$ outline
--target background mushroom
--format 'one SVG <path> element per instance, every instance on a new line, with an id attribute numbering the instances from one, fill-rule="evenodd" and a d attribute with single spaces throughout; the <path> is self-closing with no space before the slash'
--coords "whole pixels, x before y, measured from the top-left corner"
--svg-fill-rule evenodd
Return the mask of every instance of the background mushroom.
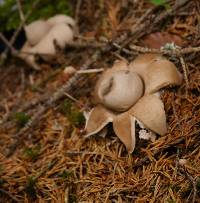
<path id="1" fill-rule="evenodd" d="M 25 27 L 25 32 L 28 44 L 31 46 L 33 46 L 37 44 L 49 31 L 51 29 L 51 25 L 45 21 L 43 20 L 39 20 L 35 21 L 26 26 Z"/>
<path id="2" fill-rule="evenodd" d="M 42 40 L 35 46 L 34 47 L 34 52 L 40 54 L 55 54 L 56 52 L 55 43 L 61 48 L 63 49 L 67 43 L 72 41 L 73 39 L 73 32 L 69 26 L 63 23 L 56 25 L 42 38 Z"/>
<path id="3" fill-rule="evenodd" d="M 25 61 L 36 69 L 39 69 L 38 65 L 35 63 L 35 59 L 34 55 L 36 54 L 41 55 L 46 58 L 45 54 L 46 55 L 54 55 L 56 52 L 55 44 L 59 46 L 62 50 L 64 48 L 66 44 L 72 41 L 74 36 L 74 32 L 75 22 L 71 17 L 63 15 L 57 15 L 53 17 L 48 19 L 47 21 L 41 20 L 36 21 L 32 23 L 25 27 L 26 37 L 27 35 L 27 41 L 24 45 L 21 50 L 22 53 L 20 55 Z"/>
<path id="4" fill-rule="evenodd" d="M 75 22 L 73 18 L 72 17 L 61 14 L 57 14 L 59 15 L 56 15 L 50 18 L 46 21 L 50 26 L 52 26 L 62 23 L 64 23 L 71 26 L 71 28 L 74 28 L 76 23 Z"/>

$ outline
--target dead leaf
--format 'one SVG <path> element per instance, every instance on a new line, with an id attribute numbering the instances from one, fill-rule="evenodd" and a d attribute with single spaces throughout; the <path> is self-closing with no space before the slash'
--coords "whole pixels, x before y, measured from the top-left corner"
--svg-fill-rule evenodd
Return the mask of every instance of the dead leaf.
<path id="1" fill-rule="evenodd" d="M 177 35 L 171 34 L 167 32 L 157 32 L 150 34 L 144 37 L 144 38 L 141 43 L 144 46 L 146 46 L 150 48 L 160 48 L 160 47 L 165 45 L 166 43 L 170 43 L 174 42 L 177 45 L 182 47 L 184 46 L 184 42 L 182 38 Z"/>

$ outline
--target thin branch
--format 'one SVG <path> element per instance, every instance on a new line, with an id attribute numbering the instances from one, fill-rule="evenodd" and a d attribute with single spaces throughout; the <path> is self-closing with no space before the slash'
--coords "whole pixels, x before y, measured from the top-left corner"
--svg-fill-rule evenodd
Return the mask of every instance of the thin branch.
<path id="1" fill-rule="evenodd" d="M 197 191 L 196 182 L 194 178 L 187 172 L 185 168 L 183 168 L 179 163 L 179 169 L 182 173 L 186 174 L 185 175 L 191 183 L 193 188 L 193 192 L 192 203 L 195 203 L 196 201 Z"/>
<path id="2" fill-rule="evenodd" d="M 0 38 L 4 43 L 11 51 L 13 55 L 16 55 L 17 51 L 12 45 L 4 36 L 1 31 L 0 34 Z"/>
<path id="3" fill-rule="evenodd" d="M 19 200 L 7 191 L 3 189 L 0 189 L 0 193 L 2 193 L 8 196 L 15 202 L 21 202 Z"/>
<path id="4" fill-rule="evenodd" d="M 79 74 L 84 74 L 97 73 L 102 72 L 106 69 L 100 68 L 98 69 L 92 69 L 84 70 L 80 70 L 75 73 Z"/>
<path id="5" fill-rule="evenodd" d="M 71 88 L 76 84 L 77 84 L 81 76 L 80 74 L 74 74 L 67 82 L 66 84 L 65 84 L 59 89 L 41 105 L 40 104 L 39 108 L 29 121 L 19 132 L 12 136 L 13 139 L 14 137 L 14 142 L 5 152 L 5 156 L 8 157 L 12 155 L 15 151 L 18 145 L 20 145 L 23 139 L 21 138 L 24 137 L 25 137 L 30 130 L 34 128 L 37 123 L 42 119 L 42 117 L 47 110 L 55 105 L 58 100 L 62 98 L 65 94 L 66 92 L 70 92 Z M 89 68 L 91 64 L 95 62 L 101 55 L 101 52 L 98 52 L 98 51 L 93 54 L 92 58 L 88 59 L 85 64 L 80 68 L 83 70 L 85 70 Z"/>
<path id="6" fill-rule="evenodd" d="M 23 22 L 22 20 L 19 26 L 13 35 L 9 43 L 13 46 L 14 43 L 17 37 L 24 26 L 27 20 L 32 13 L 34 9 L 40 1 L 41 0 L 35 0 L 32 5 L 30 10 L 29 10 L 24 18 Z M 3 51 L 2 56 L 3 58 L 7 58 L 8 50 L 9 52 L 9 48 L 10 47 L 6 48 L 4 52 Z"/>
<path id="7" fill-rule="evenodd" d="M 75 19 L 77 26 L 77 33 L 79 33 L 79 17 L 80 9 L 82 1 L 83 0 L 77 0 L 76 8 L 75 13 Z"/>
<path id="8" fill-rule="evenodd" d="M 17 5 L 20 17 L 21 21 L 24 22 L 25 22 L 25 17 L 23 12 L 22 7 L 20 0 L 16 0 Z"/>
<path id="9" fill-rule="evenodd" d="M 188 94 L 189 83 L 187 71 L 187 66 L 185 62 L 183 57 L 181 55 L 179 56 L 181 65 L 182 65 L 183 73 L 186 85 L 186 97 Z"/>
<path id="10" fill-rule="evenodd" d="M 200 47 L 195 47 L 181 48 L 177 48 L 169 50 L 163 49 L 164 48 L 158 49 L 153 49 L 139 46 L 135 45 L 130 45 L 130 49 L 132 49 L 132 50 L 144 53 L 155 53 L 159 54 L 174 55 L 179 56 L 185 54 L 200 52 Z"/>

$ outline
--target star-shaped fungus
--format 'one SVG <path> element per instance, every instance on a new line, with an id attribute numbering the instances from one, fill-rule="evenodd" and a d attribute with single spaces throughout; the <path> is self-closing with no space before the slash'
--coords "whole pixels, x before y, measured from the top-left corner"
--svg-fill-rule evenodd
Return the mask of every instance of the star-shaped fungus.
<path id="1" fill-rule="evenodd" d="M 139 56 L 129 64 L 123 61 L 116 62 L 111 69 L 106 70 L 100 77 L 96 84 L 94 92 L 94 97 L 96 105 L 91 111 L 87 120 L 85 128 L 86 129 L 87 137 L 98 133 L 105 129 L 105 126 L 109 123 L 113 123 L 113 130 L 118 137 L 125 145 L 129 153 L 133 152 L 136 143 L 135 132 L 135 122 L 136 120 L 149 130 L 160 135 L 164 135 L 167 131 L 166 117 L 163 103 L 157 93 L 160 89 L 167 86 L 180 85 L 182 81 L 182 77 L 173 63 L 160 55 L 152 54 L 145 54 Z"/>

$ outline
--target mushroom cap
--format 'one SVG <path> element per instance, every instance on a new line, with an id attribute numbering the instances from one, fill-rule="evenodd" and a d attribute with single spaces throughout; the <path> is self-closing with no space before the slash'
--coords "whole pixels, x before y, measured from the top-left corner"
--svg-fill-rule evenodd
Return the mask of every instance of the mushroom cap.
<path id="1" fill-rule="evenodd" d="M 62 23 L 63 23 L 70 25 L 73 29 L 75 26 L 75 22 L 73 18 L 69 16 L 63 14 L 59 14 L 57 15 L 56 15 L 52 17 L 47 20 L 47 23 L 52 26 Z"/>
<path id="2" fill-rule="evenodd" d="M 86 137 L 88 137 L 101 131 L 108 123 L 113 121 L 115 115 L 111 112 L 100 105 L 99 105 L 95 107 L 94 107 L 89 114 L 89 118 L 86 121 L 85 129 L 86 131 Z"/>
<path id="3" fill-rule="evenodd" d="M 173 63 L 168 60 L 164 59 L 160 60 L 158 60 L 154 62 L 151 63 L 148 68 L 145 75 L 144 74 L 145 90 L 145 94 L 155 93 L 158 90 L 167 86 L 174 85 L 180 85 L 182 82 L 182 77 L 180 73 L 178 71 L 176 67 Z"/>
<path id="4" fill-rule="evenodd" d="M 157 96 L 153 95 L 145 95 L 129 110 L 131 115 L 133 115 L 138 120 L 144 124 L 144 126 L 145 126 L 154 132 L 158 134 L 163 135 L 167 132 L 166 117 L 163 103 Z"/>
<path id="5" fill-rule="evenodd" d="M 26 26 L 25 27 L 25 31 L 27 39 L 30 45 L 33 46 L 37 44 L 49 31 L 51 27 L 46 21 L 42 20 L 38 20 L 36 21 L 35 21 Z"/>
<path id="6" fill-rule="evenodd" d="M 95 88 L 93 93 L 94 103 L 96 104 L 101 103 L 101 99 L 99 98 L 98 91 L 99 88 L 101 83 L 102 83 L 102 79 L 103 81 L 105 77 L 110 77 L 108 76 L 112 77 L 112 74 L 117 71 L 124 70 L 128 70 L 128 67 L 127 62 L 120 60 L 116 60 L 113 65 L 112 68 L 108 69 L 102 73 L 100 77 L 96 83 Z"/>
<path id="7" fill-rule="evenodd" d="M 105 72 L 99 80 L 95 89 L 95 95 L 97 95 L 97 100 L 108 108 L 112 109 L 112 110 L 120 112 L 124 111 L 128 109 L 137 102 L 138 99 L 142 96 L 143 92 L 143 84 L 141 79 L 137 74 L 127 70 L 118 70 L 120 71 L 109 72 Z"/>
<path id="8" fill-rule="evenodd" d="M 136 140 L 135 135 L 135 118 L 129 114 L 127 113 L 123 113 L 116 116 L 116 117 L 113 122 L 113 129 L 115 133 L 122 142 L 126 147 L 129 153 L 132 153 L 135 147 Z"/>
<path id="9" fill-rule="evenodd" d="M 66 44 L 72 41 L 73 39 L 73 32 L 69 26 L 63 23 L 57 25 L 55 25 L 41 41 L 34 47 L 36 51 L 36 53 L 41 54 L 54 54 L 56 53 L 55 44 L 54 46 L 54 41 L 56 41 L 56 42 L 60 48 L 64 48 Z"/>

